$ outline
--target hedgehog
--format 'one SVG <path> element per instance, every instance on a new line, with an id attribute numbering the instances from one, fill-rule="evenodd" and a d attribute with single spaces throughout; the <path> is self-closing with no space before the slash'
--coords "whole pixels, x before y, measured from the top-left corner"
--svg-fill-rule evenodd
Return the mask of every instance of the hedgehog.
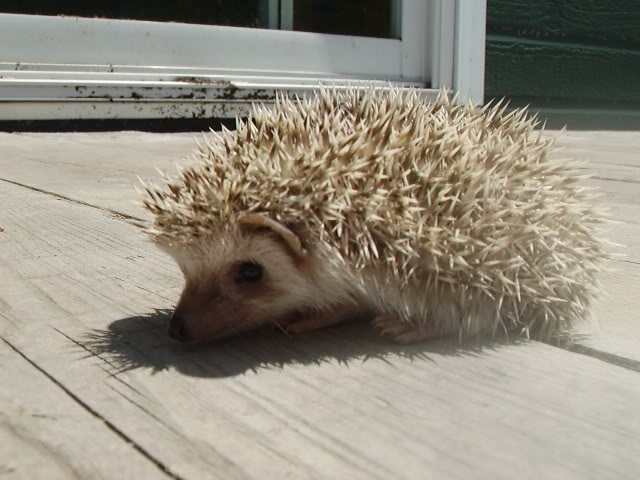
<path id="1" fill-rule="evenodd" d="M 190 165 L 180 168 L 177 180 L 164 175 L 162 186 L 143 183 L 143 204 L 153 215 L 153 224 L 145 229 L 155 243 L 176 261 L 185 277 L 184 289 L 170 321 L 169 336 L 184 342 L 217 340 L 271 325 L 290 333 L 307 332 L 368 314 L 382 334 L 402 344 L 452 335 L 478 335 L 498 331 L 515 332 L 528 338 L 546 339 L 570 329 L 575 321 L 588 317 L 590 305 L 599 290 L 597 278 L 605 257 L 605 242 L 598 237 L 602 214 L 593 204 L 594 191 L 581 185 L 575 162 L 554 158 L 554 138 L 538 128 L 539 120 L 524 109 L 509 110 L 504 102 L 480 107 L 458 103 L 443 91 L 431 102 L 414 89 L 348 88 L 323 88 L 312 97 L 291 99 L 280 95 L 270 108 L 255 104 L 246 120 L 236 119 L 237 129 L 208 134 L 198 143 Z"/>

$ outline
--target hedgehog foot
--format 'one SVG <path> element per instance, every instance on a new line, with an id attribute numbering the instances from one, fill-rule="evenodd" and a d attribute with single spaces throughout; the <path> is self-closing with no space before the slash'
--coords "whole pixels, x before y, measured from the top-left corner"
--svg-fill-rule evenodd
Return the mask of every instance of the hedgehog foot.
<path id="1" fill-rule="evenodd" d="M 373 321 L 373 325 L 377 328 L 381 330 L 383 335 L 390 337 L 397 343 L 404 344 L 410 344 L 417 343 L 436 337 L 432 332 L 423 327 L 417 326 L 394 316 L 376 316 Z"/>
<path id="2" fill-rule="evenodd" d="M 296 315 L 283 322 L 278 322 L 278 326 L 285 330 L 287 333 L 296 334 L 308 332 L 323 328 L 334 326 L 345 321 L 353 316 L 353 308 L 343 307 L 338 307 L 333 310 L 327 311 L 307 312 Z"/>

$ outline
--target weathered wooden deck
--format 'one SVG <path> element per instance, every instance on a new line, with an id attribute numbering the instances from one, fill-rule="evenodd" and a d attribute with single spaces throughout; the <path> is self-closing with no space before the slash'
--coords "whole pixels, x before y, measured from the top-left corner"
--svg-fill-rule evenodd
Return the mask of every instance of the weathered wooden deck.
<path id="1" fill-rule="evenodd" d="M 0 268 L 0 478 L 235 479 L 327 478 L 336 479 L 511 478 L 640 479 L 640 133 L 581 132 L 564 134 L 566 153 L 589 160 L 588 168 L 619 223 L 612 226 L 610 239 L 626 245 L 626 256 L 612 260 L 613 271 L 603 278 L 608 297 L 596 306 L 597 328 L 585 326 L 571 343 L 556 345 L 525 341 L 484 343 L 449 340 L 408 347 L 389 345 L 366 326 L 356 324 L 293 338 L 275 332 L 195 349 L 174 344 L 165 334 L 167 319 L 181 288 L 181 277 L 175 266 L 127 222 L 127 216 L 145 218 L 132 187 L 137 176 L 155 178 L 155 167 L 168 168 L 192 149 L 192 135 L 125 133 L 88 134 L 0 134 Z"/>

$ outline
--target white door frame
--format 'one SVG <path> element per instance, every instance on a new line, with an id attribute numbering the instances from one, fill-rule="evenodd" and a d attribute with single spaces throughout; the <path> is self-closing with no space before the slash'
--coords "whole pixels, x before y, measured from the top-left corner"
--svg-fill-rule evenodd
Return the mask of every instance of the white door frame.
<path id="1" fill-rule="evenodd" d="M 81 118 L 232 117 L 245 114 L 253 101 L 273 101 L 276 91 L 299 96 L 316 89 L 322 81 L 341 88 L 348 84 L 411 85 L 429 96 L 442 87 L 453 89 L 474 102 L 483 102 L 485 0 L 404 0 L 400 20 L 402 39 L 384 39 L 275 30 L 107 19 L 0 14 L 0 120 Z"/>

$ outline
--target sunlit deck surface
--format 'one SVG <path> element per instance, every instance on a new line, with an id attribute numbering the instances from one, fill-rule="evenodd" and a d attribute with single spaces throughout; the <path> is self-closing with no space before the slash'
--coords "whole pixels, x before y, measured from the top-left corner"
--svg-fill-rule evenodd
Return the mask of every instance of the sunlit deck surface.
<path id="1" fill-rule="evenodd" d="M 595 176 L 585 183 L 598 186 L 617 223 L 611 224 L 609 238 L 625 246 L 602 279 L 606 296 L 595 306 L 596 325 L 582 325 L 569 342 L 445 340 L 400 347 L 383 340 L 367 324 L 353 324 L 292 338 L 275 331 L 192 349 L 178 344 L 167 337 L 167 321 L 182 288 L 182 276 L 171 261 L 130 224 L 130 218 L 150 218 L 136 201 L 136 177 L 158 178 L 155 166 L 174 171 L 173 164 L 188 154 L 194 144 L 193 134 L 116 133 L 0 134 L 0 262 L 0 478 L 5 479 L 307 479 L 409 479 L 472 478 L 639 479 L 640 466 L 640 132 L 567 132 L 559 143 L 567 147 L 562 155 L 587 160 L 584 172 Z"/>

